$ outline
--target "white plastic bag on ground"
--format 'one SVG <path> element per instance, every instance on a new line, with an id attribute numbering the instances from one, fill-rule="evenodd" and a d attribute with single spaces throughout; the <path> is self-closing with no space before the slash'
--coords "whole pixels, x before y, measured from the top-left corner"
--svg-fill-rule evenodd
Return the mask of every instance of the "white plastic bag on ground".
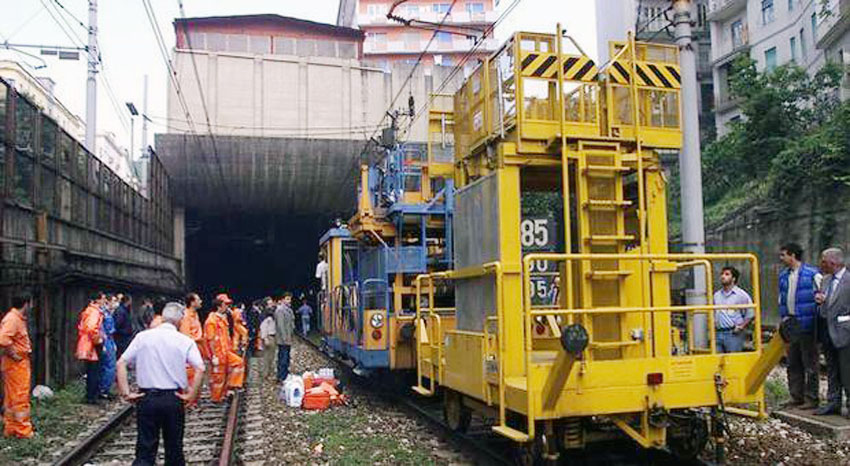
<path id="1" fill-rule="evenodd" d="M 44 385 L 36 385 L 32 391 L 32 396 L 35 398 L 40 400 L 52 398 L 54 394 L 53 390 L 48 387 Z"/>

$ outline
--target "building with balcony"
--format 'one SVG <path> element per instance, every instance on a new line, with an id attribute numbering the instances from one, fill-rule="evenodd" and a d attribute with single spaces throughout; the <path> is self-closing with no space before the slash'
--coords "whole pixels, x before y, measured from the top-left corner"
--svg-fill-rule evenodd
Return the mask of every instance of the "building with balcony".
<path id="1" fill-rule="evenodd" d="M 404 20 L 416 20 L 409 26 L 400 21 L 387 18 L 394 0 L 340 0 L 337 24 L 346 27 L 357 27 L 366 33 L 363 52 L 365 62 L 383 69 L 390 69 L 394 63 L 415 63 L 423 50 L 427 50 L 420 65 L 428 71 L 436 66 L 453 67 L 460 63 L 469 52 L 475 48 L 474 57 L 465 61 L 465 68 L 470 70 L 477 64 L 474 58 L 488 56 L 497 46 L 490 29 L 497 17 L 493 0 L 471 0 L 452 2 L 444 0 L 409 0 L 400 4 L 392 11 L 392 15 Z M 440 30 L 435 34 L 432 27 L 441 24 Z"/>
<path id="2" fill-rule="evenodd" d="M 597 44 L 600 64 L 609 60 L 609 41 L 624 40 L 628 31 L 635 31 L 637 40 L 671 44 L 675 42 L 671 2 L 667 0 L 596 0 Z M 695 21 L 693 30 L 697 46 L 697 77 L 699 85 L 700 113 L 699 117 L 701 137 L 709 137 L 714 131 L 714 98 L 710 31 L 707 20 L 708 0 L 696 0 L 691 14 Z"/>
<path id="3" fill-rule="evenodd" d="M 825 55 L 818 39 L 824 28 L 821 16 L 823 6 L 820 0 L 713 0 L 709 2 L 708 18 L 711 29 L 712 64 L 714 80 L 716 126 L 719 136 L 727 132 L 728 124 L 742 117 L 738 103 L 730 93 L 729 80 L 733 64 L 739 56 L 746 55 L 756 61 L 758 70 L 764 71 L 792 62 L 811 72 L 817 71 L 825 62 Z M 841 2 L 836 0 L 829 2 L 838 6 Z"/>
<path id="4" fill-rule="evenodd" d="M 826 60 L 830 60 L 837 63 L 846 64 L 850 61 L 850 0 L 829 0 L 822 8 L 818 15 L 817 32 L 817 48 L 823 51 Z M 850 80 L 846 74 L 841 91 L 841 98 L 846 99 L 850 97 Z"/>

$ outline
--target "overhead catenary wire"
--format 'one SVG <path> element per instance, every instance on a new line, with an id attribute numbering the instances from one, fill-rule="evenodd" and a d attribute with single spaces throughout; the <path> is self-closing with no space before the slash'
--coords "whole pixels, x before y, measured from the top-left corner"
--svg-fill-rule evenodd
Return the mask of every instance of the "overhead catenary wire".
<path id="1" fill-rule="evenodd" d="M 185 117 L 188 123 L 190 133 L 194 138 L 201 153 L 203 148 L 202 141 L 197 131 L 186 101 L 184 92 L 177 77 L 177 73 L 168 55 L 168 49 L 165 43 L 159 24 L 152 6 L 149 0 L 141 0 L 149 23 L 151 27 L 161 56 L 166 67 L 171 85 L 174 90 Z M 228 185 L 222 177 L 223 188 L 221 191 L 225 201 L 230 205 L 232 205 L 229 195 L 229 189 Z M 205 171 L 208 178 L 213 179 L 206 164 L 200 163 L 200 170 Z M 216 163 L 221 163 L 216 158 Z"/>
<path id="2" fill-rule="evenodd" d="M 88 27 L 78 18 L 72 13 L 58 0 L 51 0 L 57 5 L 80 26 L 84 29 L 82 30 L 88 31 Z"/>
<path id="3" fill-rule="evenodd" d="M 219 157 L 216 140 L 212 129 L 211 122 L 201 79 L 192 45 L 187 23 L 184 6 L 182 0 L 177 0 L 180 15 L 183 20 L 183 29 L 191 61 L 197 87 L 204 114 L 208 134 L 209 134 L 213 151 L 213 155 L 215 160 L 219 176 L 225 190 L 229 190 L 229 185 L 225 181 L 221 162 Z"/>
<path id="4" fill-rule="evenodd" d="M 125 131 L 129 131 L 130 127 L 128 118 L 124 113 L 104 69 L 102 57 L 100 56 L 95 57 L 80 36 L 73 32 L 74 26 L 65 17 L 66 13 L 88 32 L 88 28 L 85 25 L 60 3 L 55 0 L 49 4 L 44 0 L 39 0 L 44 9 L 50 16 L 54 22 L 73 44 L 85 50 L 88 58 L 95 61 L 101 65 L 101 70 L 98 74 L 99 79 L 103 82 L 115 115 Z M 65 12 L 59 10 L 54 3 L 60 7 Z"/>
<path id="5" fill-rule="evenodd" d="M 387 117 L 393 110 L 398 98 L 403 92 L 415 73 L 436 37 L 439 31 L 439 27 L 434 31 L 424 49 L 419 54 L 415 63 L 397 92 L 391 101 L 387 109 L 373 131 L 370 137 L 366 138 L 361 154 L 368 154 L 369 145 L 381 129 Z M 349 179 L 356 171 L 361 161 L 359 157 L 353 159 L 352 164 L 343 179 Z M 439 26 L 444 25 L 448 18 L 457 0 L 453 0 L 440 21 Z M 340 190 L 337 196 L 337 200 L 345 194 L 345 190 Z"/>
<path id="6" fill-rule="evenodd" d="M 464 54 L 462 58 L 436 89 L 431 94 L 427 100 L 409 121 L 405 133 L 410 130 L 418 119 L 429 107 L 437 95 L 441 93 L 463 67 L 469 59 L 475 55 L 479 48 L 483 45 L 488 34 L 489 34 L 512 13 L 521 0 L 514 0 L 484 32 L 482 36 L 482 40 L 478 41 L 471 49 Z"/>

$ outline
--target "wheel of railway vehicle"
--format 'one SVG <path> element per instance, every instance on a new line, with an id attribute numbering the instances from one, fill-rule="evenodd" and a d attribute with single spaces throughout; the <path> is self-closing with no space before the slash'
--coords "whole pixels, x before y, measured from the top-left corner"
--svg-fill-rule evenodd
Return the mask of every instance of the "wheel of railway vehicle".
<path id="1" fill-rule="evenodd" d="M 709 434 L 707 420 L 693 413 L 679 413 L 670 417 L 671 425 L 668 429 L 668 446 L 673 455 L 682 460 L 692 460 L 698 456 L 704 449 L 708 441 Z"/>
<path id="2" fill-rule="evenodd" d="M 559 456 L 555 439 L 550 439 L 542 434 L 536 434 L 534 441 L 518 444 L 514 449 L 514 463 L 520 466 L 555 466 L 559 464 Z"/>
<path id="3" fill-rule="evenodd" d="M 445 420 L 447 424 L 453 431 L 458 432 L 465 433 L 470 425 L 472 413 L 470 408 L 463 405 L 463 396 L 459 393 L 453 390 L 445 389 L 444 394 L 444 398 L 443 411 Z"/>

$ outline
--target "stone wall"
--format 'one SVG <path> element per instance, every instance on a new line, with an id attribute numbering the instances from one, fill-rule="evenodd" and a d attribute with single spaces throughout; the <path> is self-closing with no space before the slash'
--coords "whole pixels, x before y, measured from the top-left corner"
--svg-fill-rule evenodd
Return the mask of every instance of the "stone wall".
<path id="1" fill-rule="evenodd" d="M 758 257 L 760 266 L 762 317 L 765 324 L 778 324 L 778 311 L 777 278 L 782 266 L 778 258 L 779 247 L 785 242 L 796 242 L 804 248 L 804 261 L 817 265 L 819 261 L 819 251 L 831 246 L 839 246 L 850 252 L 850 204 L 847 200 L 850 189 L 843 192 L 832 192 L 825 196 L 807 196 L 808 200 L 787 211 L 765 206 L 751 206 L 733 214 L 717 225 L 707 226 L 706 231 L 707 249 L 711 252 L 751 252 Z M 745 272 L 741 283 L 751 291 L 750 274 Z"/>

